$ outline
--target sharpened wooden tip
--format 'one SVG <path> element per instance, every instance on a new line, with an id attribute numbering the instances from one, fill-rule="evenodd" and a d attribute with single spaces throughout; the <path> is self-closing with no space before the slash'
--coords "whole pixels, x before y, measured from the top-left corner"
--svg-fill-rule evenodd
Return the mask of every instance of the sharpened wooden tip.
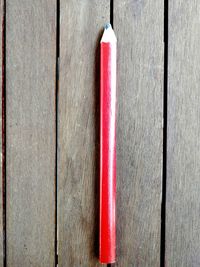
<path id="1" fill-rule="evenodd" d="M 104 28 L 104 32 L 102 37 L 101 42 L 110 43 L 116 42 L 117 40 L 114 32 L 110 23 L 106 23 L 108 24 L 105 24 Z"/>

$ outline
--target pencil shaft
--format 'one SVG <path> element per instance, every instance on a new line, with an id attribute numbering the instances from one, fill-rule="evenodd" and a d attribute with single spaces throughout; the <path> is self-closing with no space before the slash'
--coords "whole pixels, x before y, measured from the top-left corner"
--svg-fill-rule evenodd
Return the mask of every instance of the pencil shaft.
<path id="1" fill-rule="evenodd" d="M 116 208 L 116 128 L 116 64 L 116 42 L 101 42 L 101 71 L 100 104 L 100 111 L 101 115 L 100 122 L 100 262 L 105 263 L 110 263 L 115 262 L 116 232 L 115 212 Z"/>

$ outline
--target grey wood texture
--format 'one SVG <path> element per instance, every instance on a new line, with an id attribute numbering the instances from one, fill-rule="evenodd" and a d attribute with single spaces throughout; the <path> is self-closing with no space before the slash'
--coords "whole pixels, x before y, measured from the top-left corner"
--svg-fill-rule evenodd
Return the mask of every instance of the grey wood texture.
<path id="1" fill-rule="evenodd" d="M 2 81 L 2 61 L 3 57 L 2 52 L 3 52 L 2 45 L 2 35 L 3 27 L 2 29 L 3 23 L 3 0 L 0 0 L 0 83 L 1 87 L 0 100 L 1 103 L 0 106 L 0 146 L 1 155 L 0 162 L 0 267 L 3 267 L 3 200 L 3 193 L 2 176 L 3 178 L 2 171 L 2 163 L 3 159 L 2 146 L 2 88 L 3 90 Z"/>
<path id="2" fill-rule="evenodd" d="M 156 267 L 160 266 L 160 239 L 161 195 L 162 167 L 163 133 L 162 125 L 163 113 L 163 24 L 163 1 L 157 0 L 142 1 L 118 0 L 114 0 L 114 27 L 118 40 L 118 85 L 117 98 L 118 104 L 117 127 L 117 250 L 118 258 L 116 266 Z"/>
<path id="3" fill-rule="evenodd" d="M 200 266 L 200 222 L 199 218 L 200 210 L 200 202 L 199 198 L 200 190 L 200 101 L 200 92 L 199 88 L 200 80 L 200 15 L 200 3 L 198 0 L 192 1 L 169 0 L 169 46 L 168 77 L 168 122 L 167 177 L 166 212 L 166 267 L 195 267 Z"/>
<path id="4" fill-rule="evenodd" d="M 54 266 L 55 220 L 55 80 L 56 58 L 56 1 L 52 0 L 30 1 L 32 0 L 11 1 L 7 1 L 6 15 L 6 104 L 7 109 L 6 126 L 7 192 L 7 267 L 25 267 L 29 266 L 38 267 L 47 267 Z"/>
<path id="5" fill-rule="evenodd" d="M 99 81 L 100 64 L 99 57 L 100 53 L 99 48 L 99 44 L 103 25 L 110 19 L 110 1 L 106 0 L 82 1 L 62 0 L 60 3 L 60 82 L 58 98 L 58 256 L 58 264 L 62 267 L 74 266 L 93 267 L 98 265 L 98 219 L 99 196 L 98 192 L 99 186 Z"/>

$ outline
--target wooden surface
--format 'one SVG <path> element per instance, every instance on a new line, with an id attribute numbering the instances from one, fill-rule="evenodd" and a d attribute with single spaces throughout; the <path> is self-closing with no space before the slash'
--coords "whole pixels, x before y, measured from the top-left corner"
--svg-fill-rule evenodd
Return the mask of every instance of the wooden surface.
<path id="1" fill-rule="evenodd" d="M 56 30 L 56 3 L 52 0 L 33 1 L 29 0 L 24 0 L 20 1 L 15 0 L 11 1 L 7 1 L 6 14 L 6 130 L 6 148 L 7 164 L 6 168 L 7 180 L 7 252 L 7 266 L 24 266 L 47 267 L 54 266 L 55 214 L 55 96 Z"/>
<path id="2" fill-rule="evenodd" d="M 200 1 L 169 0 L 169 14 L 167 10 L 167 1 L 153 0 L 83 0 L 44 0 L 38 1 L 24 0 L 0 1 L 0 21 L 3 21 L 3 2 L 6 2 L 6 19 L 5 24 L 0 23 L 0 54 L 1 74 L 3 70 L 1 62 L 6 61 L 6 109 L 0 107 L 1 121 L 3 110 L 6 115 L 6 186 L 6 208 L 2 203 L 2 137 L 0 141 L 1 154 L 0 173 L 1 186 L 0 197 L 0 267 L 52 267 L 57 265 L 61 267 L 89 267 L 100 266 L 98 262 L 99 161 L 99 43 L 104 24 L 113 18 L 113 24 L 118 40 L 117 135 L 117 260 L 116 267 L 200 267 L 200 226 L 199 217 L 200 203 L 199 199 L 200 185 L 200 52 Z M 6 26 L 6 54 L 2 55 L 2 25 Z M 3 242 L 3 214 L 6 215 L 6 238 Z M 164 56 L 164 36 L 166 42 L 167 32 L 169 37 Z M 163 211 L 162 215 L 163 222 L 161 230 L 161 199 Z M 162 183 L 162 170 L 167 183 Z M 160 263 L 160 258 L 164 260 L 165 255 L 165 264 Z M 170 25 L 167 30 L 167 19 Z"/>
<path id="3" fill-rule="evenodd" d="M 162 160 L 163 138 L 162 122 L 163 110 L 163 8 L 163 1 L 158 0 L 142 1 L 126 1 L 116 0 L 114 3 L 114 27 L 118 40 L 118 108 L 117 131 L 117 228 L 118 260 L 116 266 L 156 267 L 160 266 L 160 227 L 161 205 Z"/>
<path id="4" fill-rule="evenodd" d="M 199 26 L 200 22 L 200 3 L 198 0 L 192 1 L 169 0 L 169 38 L 168 93 L 168 150 L 167 173 L 167 188 L 166 211 L 166 267 L 195 267 L 200 266 L 200 222 L 199 218 L 200 204 L 199 198 L 200 186 L 200 108 L 200 92 L 199 88 L 200 82 L 200 40 L 200 30 Z"/>
<path id="5" fill-rule="evenodd" d="M 92 267 L 98 265 L 98 209 L 99 201 L 98 197 L 99 173 L 99 93 L 99 44 L 102 33 L 102 28 L 105 22 L 109 21 L 110 11 L 109 7 L 110 1 L 106 0 L 84 1 L 80 0 L 76 1 L 72 1 L 62 0 L 60 8 L 60 76 L 58 100 L 58 264 L 62 267 L 75 266 Z"/>

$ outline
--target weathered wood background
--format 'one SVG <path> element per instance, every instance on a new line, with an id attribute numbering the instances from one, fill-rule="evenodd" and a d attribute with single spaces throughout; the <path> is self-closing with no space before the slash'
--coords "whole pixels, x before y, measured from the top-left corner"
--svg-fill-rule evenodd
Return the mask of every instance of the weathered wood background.
<path id="1" fill-rule="evenodd" d="M 166 0 L 43 0 L 39 1 L 23 0 L 0 0 L 0 58 L 1 70 L 0 81 L 2 85 L 0 116 L 2 125 L 0 147 L 2 151 L 0 165 L 1 174 L 0 207 L 0 267 L 88 267 L 101 266 L 98 262 L 98 238 L 99 128 L 99 43 L 104 24 L 111 20 L 118 40 L 117 137 L 117 258 L 116 267 L 200 267 L 200 197 L 200 40 L 200 0 Z"/>

